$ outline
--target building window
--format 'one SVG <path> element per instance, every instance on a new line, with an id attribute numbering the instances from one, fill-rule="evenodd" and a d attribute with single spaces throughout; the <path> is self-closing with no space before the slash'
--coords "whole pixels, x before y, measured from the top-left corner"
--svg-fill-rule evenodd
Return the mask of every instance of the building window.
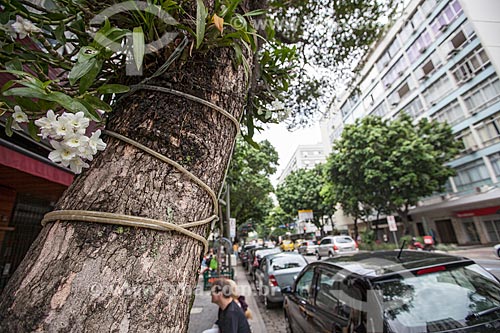
<path id="1" fill-rule="evenodd" d="M 359 96 L 355 93 L 349 97 L 344 104 L 340 107 L 343 116 L 345 117 L 349 114 L 350 114 L 354 107 L 357 103 L 359 100 Z"/>
<path id="2" fill-rule="evenodd" d="M 463 60 L 451 69 L 453 75 L 455 79 L 459 85 L 464 83 L 468 81 L 474 77 L 479 72 L 483 70 L 490 62 L 488 58 L 484 49 L 479 47 L 473 51 Z"/>
<path id="3" fill-rule="evenodd" d="M 496 143 L 500 141 L 500 112 L 499 112 L 489 118 L 484 120 L 480 123 L 475 126 L 483 144 L 487 146 Z"/>
<path id="4" fill-rule="evenodd" d="M 418 96 L 414 99 L 407 105 L 402 109 L 405 112 L 414 119 L 418 118 L 425 111 L 423 105 L 423 104 L 419 97 Z"/>
<path id="5" fill-rule="evenodd" d="M 405 57 L 401 57 L 394 65 L 386 74 L 382 79 L 382 82 L 386 88 L 390 87 L 394 81 L 395 81 L 404 74 L 409 65 Z"/>
<path id="6" fill-rule="evenodd" d="M 433 106 L 453 88 L 447 75 L 445 74 L 437 80 L 427 89 L 422 93 L 425 99 L 428 104 Z"/>
<path id="7" fill-rule="evenodd" d="M 428 31 L 424 31 L 407 50 L 408 56 L 410 60 L 412 63 L 424 53 L 431 44 L 432 43 L 432 39 Z"/>
<path id="8" fill-rule="evenodd" d="M 455 125 L 456 124 L 465 118 L 464 112 L 458 101 L 454 99 L 454 101 L 450 103 L 432 115 L 430 119 L 442 122 L 446 122 L 451 125 Z"/>
<path id="9" fill-rule="evenodd" d="M 477 150 L 478 147 L 475 141 L 470 129 L 468 128 L 462 131 L 456 135 L 455 139 L 458 141 L 462 141 L 463 145 L 463 146 L 460 152 L 462 154 L 469 154 L 476 150 Z"/>
<path id="10" fill-rule="evenodd" d="M 462 13 L 462 9 L 458 1 L 459 0 L 454 0 L 447 5 L 438 15 L 433 21 L 430 25 L 433 32 L 435 36 L 442 34 L 455 19 Z"/>
<path id="11" fill-rule="evenodd" d="M 497 154 L 490 155 L 489 157 L 496 176 L 500 178 L 500 153 L 495 153 Z"/>
<path id="12" fill-rule="evenodd" d="M 473 114 L 475 114 L 480 111 L 488 107 L 496 102 L 500 99 L 500 81 L 496 75 L 492 75 L 477 85 L 469 92 L 465 95 L 463 97 L 468 110 Z"/>
<path id="13" fill-rule="evenodd" d="M 491 242 L 498 242 L 500 239 L 500 218 L 495 218 L 497 219 L 491 218 L 493 219 L 483 220 L 483 221 L 486 231 Z"/>
<path id="14" fill-rule="evenodd" d="M 447 59 L 451 58 L 461 50 L 464 46 L 468 44 L 476 38 L 476 35 L 474 30 L 469 22 L 467 22 L 460 27 L 454 34 L 450 39 L 443 43 L 440 47 L 441 51 Z"/>
<path id="15" fill-rule="evenodd" d="M 384 102 L 382 102 L 372 111 L 371 115 L 376 116 L 383 117 L 387 114 L 389 110 Z"/>
<path id="16" fill-rule="evenodd" d="M 466 164 L 456 169 L 457 173 L 458 174 L 454 177 L 454 181 L 459 192 L 473 189 L 481 186 L 487 184 L 491 184 L 491 179 L 489 175 L 485 165 L 481 158 L 479 160 Z"/>
<path id="17" fill-rule="evenodd" d="M 418 69 L 417 69 L 415 73 L 417 77 L 417 79 L 421 81 L 425 80 L 441 66 L 441 61 L 437 53 L 433 53 L 424 63 L 425 64 Z"/>

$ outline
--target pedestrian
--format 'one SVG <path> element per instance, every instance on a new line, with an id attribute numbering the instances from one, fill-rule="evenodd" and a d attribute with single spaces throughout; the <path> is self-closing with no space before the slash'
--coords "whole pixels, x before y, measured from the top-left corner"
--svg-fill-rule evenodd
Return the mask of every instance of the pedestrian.
<path id="1" fill-rule="evenodd" d="M 218 319 L 216 322 L 220 333 L 250 333 L 250 326 L 241 307 L 237 304 L 233 298 L 233 285 L 228 279 L 220 278 L 213 283 L 211 292 L 212 302 L 219 306 Z"/>
<path id="2" fill-rule="evenodd" d="M 239 289 L 235 281 L 230 279 L 226 280 L 231 286 L 231 295 L 233 299 L 242 309 L 247 319 L 252 319 L 252 315 L 251 311 L 248 307 L 248 305 L 246 302 L 245 296 L 240 294 Z"/>

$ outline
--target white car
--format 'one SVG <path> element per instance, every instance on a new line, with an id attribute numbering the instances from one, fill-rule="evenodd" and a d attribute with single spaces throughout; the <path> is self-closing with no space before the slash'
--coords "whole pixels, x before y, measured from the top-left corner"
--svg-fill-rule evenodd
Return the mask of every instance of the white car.
<path id="1" fill-rule="evenodd" d="M 339 236 L 328 236 L 323 238 L 320 243 L 316 249 L 316 256 L 318 260 L 323 256 L 332 257 L 339 254 L 351 253 L 355 253 L 359 251 L 357 243 L 349 236 L 345 235 Z"/>
<path id="2" fill-rule="evenodd" d="M 314 241 L 311 240 L 307 240 L 302 242 L 298 249 L 298 252 L 303 255 L 314 255 L 318 246 Z"/>
<path id="3" fill-rule="evenodd" d="M 494 251 L 496 255 L 500 258 L 500 244 L 498 244 L 494 246 Z"/>

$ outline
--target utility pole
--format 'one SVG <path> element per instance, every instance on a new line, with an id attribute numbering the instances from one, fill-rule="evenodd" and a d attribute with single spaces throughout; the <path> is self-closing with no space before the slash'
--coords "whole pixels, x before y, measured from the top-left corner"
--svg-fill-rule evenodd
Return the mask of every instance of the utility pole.
<path id="1" fill-rule="evenodd" d="M 232 242 L 233 240 L 231 239 L 230 222 L 230 187 L 229 183 L 226 182 L 226 212 L 227 238 Z M 231 257 L 232 245 L 229 249 L 228 258 L 228 263 L 230 272 L 232 268 L 231 263 Z"/>

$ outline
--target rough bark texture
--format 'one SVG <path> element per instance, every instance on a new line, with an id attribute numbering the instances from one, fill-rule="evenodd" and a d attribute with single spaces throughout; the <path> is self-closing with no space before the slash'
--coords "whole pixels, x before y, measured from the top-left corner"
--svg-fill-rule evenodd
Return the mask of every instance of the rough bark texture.
<path id="1" fill-rule="evenodd" d="M 203 247 L 200 242 L 178 233 L 112 226 L 91 223 L 63 221 L 59 223 L 49 223 L 43 230 L 5 289 L 0 302 L 0 332 L 56 331 L 61 332 L 186 332 L 190 309 Z M 206 218 L 213 213 L 212 201 L 205 191 L 171 166 L 127 144 L 112 138 L 106 138 L 108 148 L 93 161 L 91 168 L 78 177 L 59 202 L 56 209 L 78 209 L 126 214 L 164 220 L 179 224 Z M 141 90 L 121 101 L 108 125 L 109 129 L 129 137 L 175 160 L 199 177 L 217 192 L 221 185 L 236 133 L 234 124 L 216 111 L 186 99 L 163 93 Z M 219 49 L 204 55 L 200 54 L 183 66 L 152 84 L 165 86 L 167 81 L 174 84 L 172 88 L 201 97 L 224 108 L 237 117 L 241 116 L 246 89 L 243 68 L 236 70 L 231 66 L 230 51 Z M 205 236 L 209 226 L 192 229 Z"/>

